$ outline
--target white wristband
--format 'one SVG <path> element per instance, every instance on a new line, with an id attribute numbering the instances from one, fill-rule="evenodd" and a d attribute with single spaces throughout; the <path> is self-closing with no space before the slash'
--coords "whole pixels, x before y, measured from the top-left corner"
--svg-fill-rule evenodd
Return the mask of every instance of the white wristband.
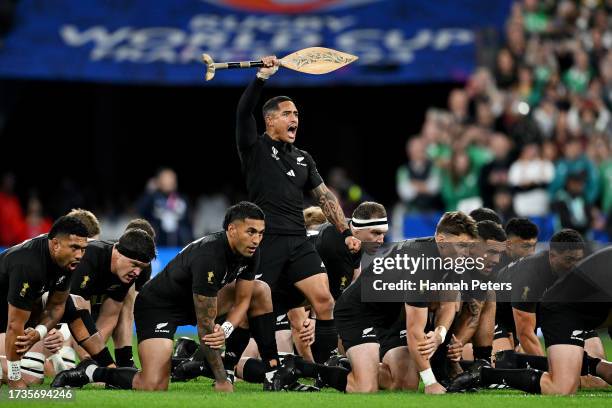
<path id="1" fill-rule="evenodd" d="M 44 325 L 37 325 L 34 330 L 38 332 L 40 336 L 40 340 L 44 339 L 47 333 L 47 327 Z"/>
<path id="2" fill-rule="evenodd" d="M 436 328 L 437 331 L 439 328 L 439 333 L 441 337 L 442 340 L 441 343 L 444 343 L 447 332 L 447 328 L 441 325 Z"/>
<path id="3" fill-rule="evenodd" d="M 221 326 L 222 330 L 224 331 L 225 337 L 226 338 L 228 338 L 234 330 L 234 327 L 231 322 L 227 321 L 225 321 Z"/>
<path id="4" fill-rule="evenodd" d="M 437 381 L 433 372 L 431 368 L 419 372 L 419 374 L 423 382 L 426 387 L 433 384 L 437 383 Z"/>
<path id="5" fill-rule="evenodd" d="M 59 331 L 62 335 L 64 339 L 64 341 L 66 341 L 71 338 L 71 333 L 67 324 L 66 323 L 62 323 L 60 328 Z"/>
<path id="6" fill-rule="evenodd" d="M 22 379 L 20 365 L 20 361 L 8 361 L 7 359 L 8 376 L 8 380 L 15 381 Z"/>

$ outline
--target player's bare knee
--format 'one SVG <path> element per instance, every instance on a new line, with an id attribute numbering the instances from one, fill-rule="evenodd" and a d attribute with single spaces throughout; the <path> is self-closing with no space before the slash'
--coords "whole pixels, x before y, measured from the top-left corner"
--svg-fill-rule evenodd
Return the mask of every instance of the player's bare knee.
<path id="1" fill-rule="evenodd" d="M 256 301 L 258 304 L 262 304 L 264 302 L 271 302 L 271 292 L 270 288 L 267 283 L 259 280 L 253 280 L 254 285 L 253 288 L 252 301 Z"/>
<path id="2" fill-rule="evenodd" d="M 329 292 L 320 292 L 315 295 L 312 299 L 312 306 L 316 312 L 317 316 L 322 316 L 333 311 L 334 305 L 334 300 Z"/>

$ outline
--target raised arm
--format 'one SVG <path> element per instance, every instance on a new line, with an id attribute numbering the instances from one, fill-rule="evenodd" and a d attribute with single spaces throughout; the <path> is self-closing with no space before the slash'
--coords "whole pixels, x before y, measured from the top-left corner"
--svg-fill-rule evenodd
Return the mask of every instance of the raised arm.
<path id="1" fill-rule="evenodd" d="M 264 57 L 262 60 L 266 66 L 258 71 L 257 78 L 251 82 L 242 95 L 238 103 L 236 121 L 236 138 L 237 146 L 239 151 L 247 149 L 255 143 L 257 139 L 257 127 L 254 112 L 262 90 L 266 80 L 278 69 L 278 62 L 275 57 Z"/>

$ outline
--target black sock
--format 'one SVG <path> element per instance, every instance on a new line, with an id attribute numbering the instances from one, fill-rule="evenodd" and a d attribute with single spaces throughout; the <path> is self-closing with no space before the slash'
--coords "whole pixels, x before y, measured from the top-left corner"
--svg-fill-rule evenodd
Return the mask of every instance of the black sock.
<path id="1" fill-rule="evenodd" d="M 595 376 L 597 376 L 597 366 L 602 360 L 598 358 L 596 358 L 589 356 L 585 351 L 583 361 L 583 365 L 581 375 L 585 375 L 589 374 Z"/>
<path id="2" fill-rule="evenodd" d="M 525 367 L 518 367 L 517 364 L 516 357 L 517 353 L 513 350 L 503 350 L 495 353 L 495 367 L 498 368 L 512 369 L 519 368 L 527 368 Z"/>
<path id="3" fill-rule="evenodd" d="M 346 391 L 347 382 L 347 378 L 350 371 L 343 367 L 337 366 L 331 366 L 317 365 L 317 370 L 321 378 L 326 384 L 335 389 L 342 392 Z"/>
<path id="4" fill-rule="evenodd" d="M 116 348 L 115 351 L 115 357 L 117 366 L 122 367 L 134 367 L 132 347 L 130 346 L 124 346 L 126 347 Z"/>
<path id="5" fill-rule="evenodd" d="M 323 320 L 317 319 L 315 329 L 315 342 L 311 347 L 311 348 L 315 362 L 323 364 L 331 357 L 332 351 L 336 349 L 338 344 L 338 336 L 334 320 Z"/>
<path id="6" fill-rule="evenodd" d="M 483 385 L 500 384 L 505 384 L 513 388 L 531 393 L 541 394 L 540 381 L 543 372 L 535 369 L 500 369 L 485 367 L 483 367 L 481 379 Z"/>
<path id="7" fill-rule="evenodd" d="M 316 378 L 317 374 L 317 365 L 306 360 L 300 356 L 296 355 L 291 357 L 295 365 L 295 368 L 299 370 L 303 377 L 312 378 Z"/>
<path id="8" fill-rule="evenodd" d="M 475 346 L 474 345 L 473 350 L 474 359 L 477 360 L 482 359 L 480 360 L 485 360 L 490 363 L 491 363 L 492 346 Z"/>
<path id="9" fill-rule="evenodd" d="M 262 361 L 258 359 L 250 358 L 245 362 L 243 367 L 242 380 L 253 383 L 263 383 L 267 369 L 267 365 Z"/>
<path id="10" fill-rule="evenodd" d="M 96 362 L 99 367 L 106 367 L 115 363 L 107 347 L 105 347 L 97 354 L 90 357 Z"/>
<path id="11" fill-rule="evenodd" d="M 249 318 L 249 325 L 251 333 L 257 344 L 262 361 L 268 366 L 268 370 L 272 368 L 271 361 L 276 361 L 277 366 L 279 362 L 275 333 L 275 319 L 274 314 L 271 312 L 258 316 Z"/>
<path id="12" fill-rule="evenodd" d="M 132 383 L 134 377 L 138 371 L 136 368 L 125 367 L 121 368 L 116 368 L 98 367 L 93 372 L 92 377 L 94 382 L 102 382 L 121 389 L 132 389 Z"/>
<path id="13" fill-rule="evenodd" d="M 214 376 L 209 368 L 207 361 L 194 360 L 192 361 L 186 361 L 183 363 L 176 369 L 175 374 L 179 374 L 178 371 L 180 371 L 180 376 L 181 380 L 186 380 L 196 378 L 199 376 L 203 376 L 214 379 Z"/>
<path id="14" fill-rule="evenodd" d="M 531 355 L 520 353 L 516 353 L 516 368 L 531 368 L 542 371 L 548 371 L 548 362 L 547 357 L 543 356 L 539 356 Z"/>
<path id="15" fill-rule="evenodd" d="M 238 327 L 232 332 L 229 338 L 226 339 L 226 347 L 225 356 L 223 360 L 225 369 L 233 371 L 241 356 L 249 343 L 250 337 L 250 330 Z"/>

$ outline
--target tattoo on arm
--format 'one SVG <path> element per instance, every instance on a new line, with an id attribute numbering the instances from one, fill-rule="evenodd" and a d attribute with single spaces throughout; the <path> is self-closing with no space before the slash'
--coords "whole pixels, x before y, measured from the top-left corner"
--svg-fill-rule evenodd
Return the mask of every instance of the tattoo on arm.
<path id="1" fill-rule="evenodd" d="M 469 319 L 468 324 L 469 327 L 474 328 L 478 327 L 480 316 L 484 302 L 475 300 L 471 300 L 467 302 L 468 316 Z"/>
<path id="2" fill-rule="evenodd" d="M 226 374 L 221 357 L 220 350 L 213 349 L 205 345 L 201 339 L 207 334 L 213 333 L 217 311 L 217 297 L 207 297 L 195 294 L 193 296 L 197 320 L 198 334 L 200 338 L 200 349 L 203 356 L 209 364 L 217 382 L 221 382 L 226 381 Z"/>
<path id="3" fill-rule="evenodd" d="M 312 192 L 328 221 L 335 225 L 339 232 L 342 232 L 349 228 L 346 221 L 345 216 L 341 208 L 337 198 L 328 188 L 323 182 L 317 187 Z"/>

